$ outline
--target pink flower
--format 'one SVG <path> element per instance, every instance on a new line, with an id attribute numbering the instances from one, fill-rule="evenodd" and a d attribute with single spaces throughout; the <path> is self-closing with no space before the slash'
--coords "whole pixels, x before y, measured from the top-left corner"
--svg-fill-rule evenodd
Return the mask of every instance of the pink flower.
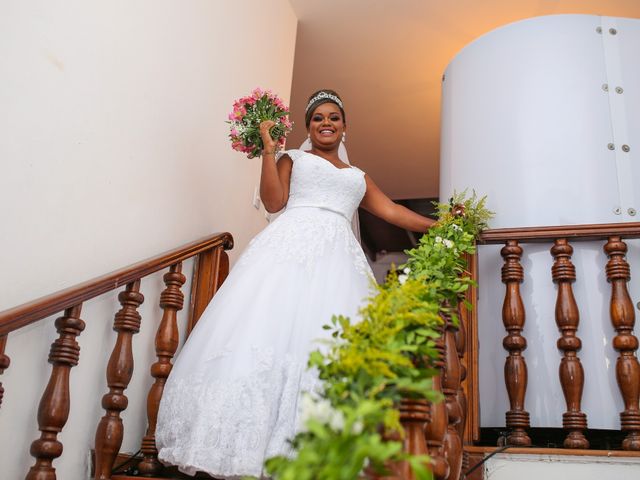
<path id="1" fill-rule="evenodd" d="M 256 87 L 252 92 L 252 96 L 254 99 L 258 99 L 262 97 L 263 95 L 263 91 L 258 87 Z"/>
<path id="2" fill-rule="evenodd" d="M 238 137 L 239 134 L 235 127 L 232 127 L 231 130 L 230 134 L 234 137 Z"/>
<path id="3" fill-rule="evenodd" d="M 230 119 L 232 120 L 238 120 L 242 118 L 247 113 L 245 108 L 243 107 L 238 107 L 240 108 L 235 108 L 233 112 L 233 118 Z"/>

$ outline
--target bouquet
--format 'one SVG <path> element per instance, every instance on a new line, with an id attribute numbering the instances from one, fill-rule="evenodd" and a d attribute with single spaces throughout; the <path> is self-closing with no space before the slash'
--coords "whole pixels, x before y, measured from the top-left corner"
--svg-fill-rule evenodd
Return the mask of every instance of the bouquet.
<path id="1" fill-rule="evenodd" d="M 288 117 L 289 111 L 280 98 L 269 90 L 264 91 L 257 87 L 250 95 L 236 100 L 233 105 L 233 111 L 229 114 L 230 134 L 233 149 L 248 154 L 248 158 L 253 158 L 262 155 L 263 144 L 259 129 L 260 123 L 266 120 L 274 121 L 275 125 L 270 130 L 270 135 L 276 142 L 276 149 L 284 146 L 286 135 L 292 130 L 292 124 Z"/>

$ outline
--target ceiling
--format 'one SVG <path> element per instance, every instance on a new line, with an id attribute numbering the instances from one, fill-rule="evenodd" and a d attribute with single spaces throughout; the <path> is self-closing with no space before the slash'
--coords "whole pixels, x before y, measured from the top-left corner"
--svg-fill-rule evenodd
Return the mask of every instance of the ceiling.
<path id="1" fill-rule="evenodd" d="M 348 125 L 347 144 L 350 160 L 368 173 L 391 198 L 400 199 L 438 197 L 439 134 L 441 77 L 447 65 L 463 47 L 487 32 L 514 21 L 542 15 L 576 13 L 640 18 L 640 0 L 327 0 L 321 1 L 289 0 L 299 20 L 291 99 L 292 118 L 297 126 L 288 141 L 289 145 L 299 145 L 305 137 L 303 113 L 309 95 L 320 88 L 330 88 L 338 91 L 344 101 Z"/>

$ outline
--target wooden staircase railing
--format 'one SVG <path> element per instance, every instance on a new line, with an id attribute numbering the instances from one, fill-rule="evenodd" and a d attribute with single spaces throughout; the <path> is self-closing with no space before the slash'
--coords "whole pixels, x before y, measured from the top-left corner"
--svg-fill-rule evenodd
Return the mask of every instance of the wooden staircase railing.
<path id="1" fill-rule="evenodd" d="M 127 407 L 128 401 L 125 392 L 133 373 L 132 337 L 139 331 L 142 318 L 137 310 L 144 300 L 140 287 L 140 279 L 169 267 L 169 272 L 164 275 L 166 287 L 160 297 L 160 306 L 164 312 L 156 337 L 156 352 L 158 359 L 151 367 L 151 374 L 155 380 L 147 398 L 148 428 L 142 443 L 143 460 L 140 467 L 145 474 L 155 474 L 160 470 L 155 443 L 155 422 L 164 384 L 172 366 L 171 361 L 178 345 L 176 314 L 183 306 L 184 296 L 180 288 L 187 281 L 181 271 L 183 261 L 195 257 L 188 322 L 188 332 L 192 328 L 206 306 L 228 274 L 229 266 L 226 250 L 233 247 L 233 238 L 229 233 L 216 234 L 108 274 L 0 313 L 0 374 L 9 367 L 10 359 L 4 352 L 10 333 L 60 312 L 65 312 L 55 321 L 58 337 L 51 346 L 49 358 L 52 370 L 38 409 L 38 427 L 41 433 L 39 438 L 32 443 L 30 452 L 36 460 L 26 475 L 27 480 L 56 480 L 56 474 L 53 462 L 62 455 L 63 446 L 58 437 L 68 419 L 70 407 L 69 381 L 71 368 L 79 363 L 80 349 L 76 339 L 85 327 L 81 312 L 83 303 L 98 296 L 125 286 L 118 296 L 122 308 L 115 314 L 114 325 L 117 339 L 107 366 L 107 382 L 109 390 L 101 400 L 105 413 L 99 423 L 96 434 L 95 479 L 109 479 L 123 439 L 124 428 L 120 415 Z M 0 406 L 5 392 L 0 382 Z"/>
<path id="2" fill-rule="evenodd" d="M 582 346 L 578 335 L 579 309 L 573 294 L 572 285 L 577 275 L 571 260 L 573 249 L 570 242 L 589 241 L 604 241 L 603 249 L 608 258 L 603 274 L 611 286 L 610 311 L 611 322 L 616 334 L 612 340 L 614 349 L 619 353 L 616 366 L 616 378 L 625 408 L 620 414 L 621 430 L 627 435 L 622 444 L 623 450 L 640 451 L 640 365 L 636 356 L 639 340 L 634 336 L 635 310 L 627 288 L 630 277 L 630 267 L 626 260 L 627 246 L 624 240 L 640 238 L 640 223 L 622 223 L 498 229 L 484 231 L 480 241 L 487 244 L 504 244 L 501 253 L 504 260 L 502 279 L 505 289 L 502 317 L 507 334 L 502 343 L 508 354 L 505 364 L 505 383 L 511 409 L 506 414 L 506 423 L 509 433 L 507 440 L 509 445 L 522 446 L 531 445 L 529 415 L 525 406 L 527 383 L 527 365 L 523 354 L 528 344 L 522 333 L 525 322 L 525 310 L 518 286 L 526 276 L 520 261 L 523 253 L 523 244 L 546 242 L 551 243 L 550 252 L 553 261 L 550 280 L 557 285 L 555 319 L 560 335 L 557 345 L 562 355 L 559 366 L 559 378 L 566 403 L 566 411 L 563 415 L 563 427 L 566 432 L 564 447 L 571 449 L 589 449 L 589 443 L 585 436 L 587 418 L 581 407 L 584 373 L 578 354 Z M 477 403 L 477 396 L 471 403 Z"/>
<path id="3" fill-rule="evenodd" d="M 137 310 L 144 300 L 140 287 L 140 278 L 169 267 L 164 277 L 165 288 L 159 301 L 163 314 L 156 336 L 156 361 L 151 366 L 152 384 L 147 399 L 148 428 L 142 442 L 143 458 L 138 468 L 146 476 L 160 476 L 162 469 L 155 446 L 155 425 L 159 403 L 178 343 L 177 313 L 184 307 L 182 261 L 195 256 L 188 326 L 190 330 L 228 273 L 228 258 L 225 251 L 233 246 L 230 234 L 219 234 L 24 305 L 0 313 L 0 374 L 9 367 L 9 357 L 3 352 L 10 332 L 59 312 L 64 312 L 55 322 L 59 337 L 51 346 L 49 361 L 53 366 L 38 412 L 39 437 L 30 448 L 36 461 L 27 474 L 27 479 L 52 480 L 56 478 L 53 462 L 63 451 L 58 437 L 69 416 L 69 377 L 71 369 L 79 360 L 78 337 L 84 328 L 81 312 L 83 302 L 125 285 L 118 297 L 122 308 L 115 314 L 114 328 L 118 336 L 107 367 L 108 391 L 101 402 L 105 411 L 96 431 L 95 479 L 109 479 L 124 435 L 121 414 L 127 407 L 126 391 L 133 370 L 132 339 L 140 327 L 141 318 Z M 619 354 L 616 367 L 616 376 L 625 409 L 620 413 L 621 428 L 626 434 L 622 449 L 640 451 L 640 367 L 636 355 L 638 340 L 633 334 L 635 314 L 627 286 L 630 276 L 625 239 L 640 238 L 640 223 L 611 224 L 487 230 L 481 235 L 484 244 L 504 244 L 501 253 L 503 259 L 502 278 L 505 288 L 502 317 L 506 332 L 503 345 L 508 354 L 505 364 L 505 385 L 511 406 L 506 416 L 510 445 L 530 446 L 529 415 L 526 409 L 527 367 L 524 355 L 527 345 L 523 332 L 526 314 L 519 287 L 526 274 L 521 263 L 524 245 L 531 242 L 549 242 L 552 265 L 550 281 L 557 284 L 556 321 L 560 334 L 558 347 L 562 355 L 559 366 L 559 375 L 567 406 L 563 418 L 563 427 L 566 431 L 565 449 L 584 449 L 590 447 L 586 437 L 587 419 L 581 407 L 584 372 L 578 356 L 581 346 L 578 333 L 579 311 L 571 288 L 578 275 L 571 260 L 573 251 L 572 242 L 602 240 L 608 261 L 604 269 L 611 288 L 610 311 L 612 324 L 616 332 L 612 343 Z M 463 445 L 471 445 L 479 439 L 479 414 L 477 344 L 476 289 L 472 288 L 466 293 L 473 310 L 459 308 L 460 326 L 444 317 L 443 334 L 437 345 L 440 355 L 436 365 L 440 372 L 434 379 L 435 388 L 443 393 L 445 400 L 436 404 L 406 400 L 400 407 L 401 419 L 406 428 L 405 449 L 414 454 L 428 453 L 431 457 L 431 468 L 437 480 L 459 480 L 468 464 Z M 404 464 L 390 478 L 409 480 L 411 475 Z M 477 258 L 469 259 L 471 276 L 477 279 Z M 4 391 L 0 383 L 0 405 Z"/>
<path id="4" fill-rule="evenodd" d="M 640 451 L 640 366 L 636 356 L 638 341 L 633 332 L 635 313 L 627 287 L 631 270 L 625 258 L 627 247 L 623 239 L 640 239 L 640 223 L 531 227 L 486 230 L 478 241 L 483 244 L 502 244 L 502 281 L 505 286 L 502 314 L 506 335 L 502 342 L 507 355 L 505 362 L 505 386 L 511 407 L 506 413 L 506 424 L 509 431 L 507 445 L 531 446 L 529 414 L 525 405 L 528 372 L 524 353 L 528 343 L 523 334 L 526 314 L 519 287 L 526 275 L 521 260 L 526 243 L 549 242 L 552 261 L 550 281 L 557 285 L 555 320 L 560 334 L 557 345 L 562 355 L 559 366 L 559 378 L 566 401 L 566 411 L 563 416 L 563 427 L 566 432 L 564 447 L 573 453 L 590 447 L 586 437 L 587 419 L 581 408 L 584 373 L 578 354 L 582 346 L 578 333 L 579 310 L 571 288 L 577 274 L 571 259 L 573 252 L 572 242 L 601 240 L 609 260 L 603 267 L 605 277 L 611 285 L 610 316 L 616 333 L 612 344 L 619 354 L 616 367 L 616 376 L 625 409 L 620 413 L 621 430 L 627 434 L 621 448 L 630 451 Z M 433 476 L 438 480 L 457 480 L 462 478 L 469 464 L 466 447 L 475 452 L 473 445 L 480 440 L 478 373 L 478 332 L 476 304 L 477 292 L 475 286 L 466 293 L 472 309 L 460 308 L 461 323 L 458 329 L 447 319 L 439 345 L 441 355 L 437 365 L 441 373 L 434 378 L 434 387 L 445 395 L 445 403 L 429 404 L 424 416 L 426 449 L 414 448 L 413 453 L 430 453 Z M 477 256 L 468 259 L 471 276 L 478 281 Z M 410 423 L 416 421 L 414 416 L 403 420 L 407 431 L 415 434 Z M 414 439 L 408 445 L 421 446 Z"/>

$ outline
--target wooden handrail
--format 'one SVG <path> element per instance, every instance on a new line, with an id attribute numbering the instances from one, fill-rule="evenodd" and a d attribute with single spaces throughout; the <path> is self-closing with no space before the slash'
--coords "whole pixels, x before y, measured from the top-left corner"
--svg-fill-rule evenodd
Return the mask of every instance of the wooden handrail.
<path id="1" fill-rule="evenodd" d="M 483 231 L 478 242 L 486 244 L 502 244 L 509 240 L 516 240 L 523 243 L 544 242 L 552 241 L 558 238 L 565 238 L 579 241 L 594 240 L 602 240 L 612 236 L 620 236 L 624 238 L 640 238 L 640 222 L 631 222 L 627 223 L 591 224 L 556 226 L 520 227 L 513 228 L 491 229 Z"/>
<path id="2" fill-rule="evenodd" d="M 234 246 L 231 234 L 225 232 L 208 236 L 188 244 L 104 275 L 24 304 L 0 312 L 0 336 L 8 333 L 67 309 L 156 272 L 218 246 L 222 246 L 226 249 L 230 249 Z"/>

